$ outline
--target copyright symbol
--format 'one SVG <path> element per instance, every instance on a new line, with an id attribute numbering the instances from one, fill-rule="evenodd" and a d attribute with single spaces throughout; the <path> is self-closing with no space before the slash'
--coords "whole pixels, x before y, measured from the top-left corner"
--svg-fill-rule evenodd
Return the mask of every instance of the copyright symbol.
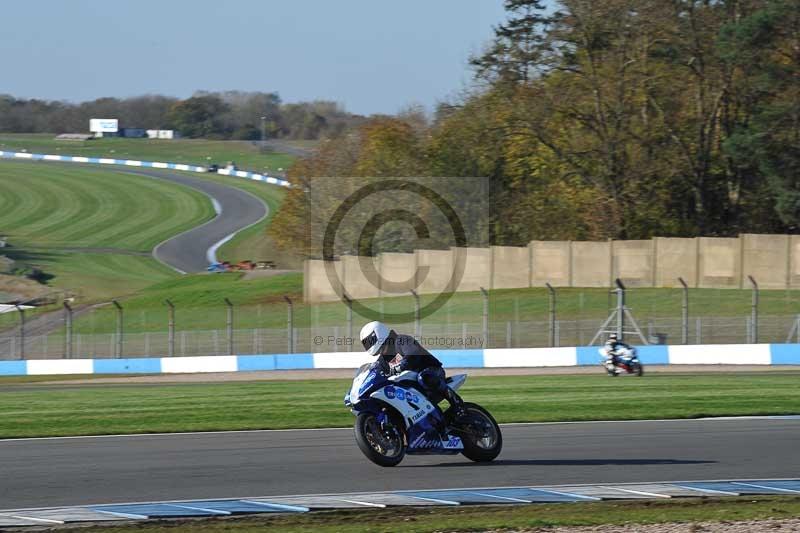
<path id="1" fill-rule="evenodd" d="M 420 318 L 428 317 L 442 307 L 460 284 L 465 271 L 467 238 L 464 226 L 455 209 L 441 194 L 432 188 L 415 181 L 396 179 L 383 179 L 360 187 L 342 201 L 329 220 L 325 228 L 322 245 L 322 253 L 326 275 L 331 286 L 342 301 L 351 303 L 353 311 L 364 317 L 397 323 L 405 323 L 415 321 L 415 311 L 379 313 L 347 294 L 345 284 L 337 272 L 336 264 L 332 260 L 336 254 L 336 240 L 344 219 L 352 211 L 359 213 L 369 202 L 385 205 L 385 198 L 396 199 L 391 207 L 374 213 L 361 227 L 354 244 L 354 250 L 372 252 L 382 229 L 391 223 L 403 223 L 412 228 L 418 241 L 432 238 L 432 230 L 420 214 L 436 212 L 436 217 L 430 215 L 428 220 L 436 218 L 445 220 L 450 239 L 455 247 L 450 275 L 442 291 L 420 309 Z M 359 261 L 361 272 L 366 280 L 381 292 L 408 295 L 411 281 L 416 290 L 429 274 L 429 267 L 419 267 L 409 280 L 399 282 L 385 279 L 376 269 L 374 261 Z M 401 199 L 415 198 L 416 202 L 409 202 L 405 205 L 426 204 L 424 210 L 420 207 L 413 211 L 403 207 L 404 203 Z M 374 197 L 383 194 L 384 204 L 380 204 Z M 348 236 L 355 237 L 351 227 L 347 229 Z"/>
<path id="2" fill-rule="evenodd" d="M 316 336 L 315 336 L 313 340 L 314 344 L 318 346 L 322 344 L 323 344 L 324 340 L 322 336 L 318 335 Z"/>

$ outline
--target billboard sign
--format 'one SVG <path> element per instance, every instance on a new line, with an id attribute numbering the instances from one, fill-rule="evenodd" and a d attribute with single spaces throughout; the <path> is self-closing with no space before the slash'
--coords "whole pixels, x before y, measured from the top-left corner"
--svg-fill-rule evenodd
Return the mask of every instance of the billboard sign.
<path id="1" fill-rule="evenodd" d="M 91 118 L 90 121 L 90 131 L 96 133 L 114 133 L 118 132 L 118 119 L 99 119 Z"/>

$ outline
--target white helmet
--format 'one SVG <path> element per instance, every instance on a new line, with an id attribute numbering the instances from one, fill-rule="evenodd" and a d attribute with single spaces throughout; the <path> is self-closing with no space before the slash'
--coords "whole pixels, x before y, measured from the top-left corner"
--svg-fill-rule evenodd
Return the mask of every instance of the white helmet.
<path id="1" fill-rule="evenodd" d="M 360 339 L 364 348 L 369 355 L 377 355 L 383 345 L 389 337 L 390 331 L 386 325 L 378 321 L 372 321 L 363 326 L 360 333 Z"/>

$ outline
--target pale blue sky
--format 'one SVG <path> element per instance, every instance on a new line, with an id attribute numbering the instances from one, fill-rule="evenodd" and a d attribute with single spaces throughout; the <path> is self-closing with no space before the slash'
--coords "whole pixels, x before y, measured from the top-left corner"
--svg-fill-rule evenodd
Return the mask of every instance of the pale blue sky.
<path id="1" fill-rule="evenodd" d="M 285 102 L 321 99 L 340 101 L 351 111 L 361 113 L 393 113 L 411 102 L 430 106 L 461 91 L 472 79 L 466 62 L 470 54 L 480 51 L 492 36 L 492 26 L 505 19 L 501 0 L 335 0 L 111 0 L 27 0 L 4 2 L 0 38 L 2 65 L 0 92 L 17 96 L 81 101 L 103 96 L 129 96 L 153 92 L 186 98 L 196 90 L 247 90 L 278 91 Z"/>

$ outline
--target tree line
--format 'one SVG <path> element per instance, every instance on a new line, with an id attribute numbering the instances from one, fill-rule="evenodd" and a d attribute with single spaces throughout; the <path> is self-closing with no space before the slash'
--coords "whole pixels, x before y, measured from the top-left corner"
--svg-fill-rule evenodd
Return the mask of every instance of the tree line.
<path id="1" fill-rule="evenodd" d="M 440 104 L 431 118 L 418 111 L 374 119 L 325 144 L 313 157 L 297 162 L 288 177 L 299 183 L 312 176 L 486 176 L 491 182 L 491 239 L 495 244 L 522 245 L 534 239 L 644 239 L 656 236 L 728 236 L 746 232 L 797 232 L 800 227 L 800 0 L 562 0 L 547 6 L 540 0 L 505 0 L 507 20 L 495 28 L 493 41 L 471 60 L 475 84 L 460 100 Z M 270 230 L 278 242 L 293 248 L 303 247 L 304 204 L 302 190 L 292 190 Z"/>
<path id="2" fill-rule="evenodd" d="M 327 101 L 283 103 L 277 93 L 228 91 L 224 92 L 208 92 L 202 91 L 184 100 L 160 95 L 147 95 L 128 98 L 116 98 L 106 97 L 79 103 L 33 99 L 21 99 L 8 95 L 0 95 L 0 132 L 17 133 L 74 133 L 87 131 L 90 118 L 118 118 L 122 127 L 153 129 L 175 129 L 188 138 L 259 140 L 264 133 L 267 138 L 308 139 L 313 140 L 335 135 L 362 122 L 364 118 L 347 112 L 338 103 Z"/>

